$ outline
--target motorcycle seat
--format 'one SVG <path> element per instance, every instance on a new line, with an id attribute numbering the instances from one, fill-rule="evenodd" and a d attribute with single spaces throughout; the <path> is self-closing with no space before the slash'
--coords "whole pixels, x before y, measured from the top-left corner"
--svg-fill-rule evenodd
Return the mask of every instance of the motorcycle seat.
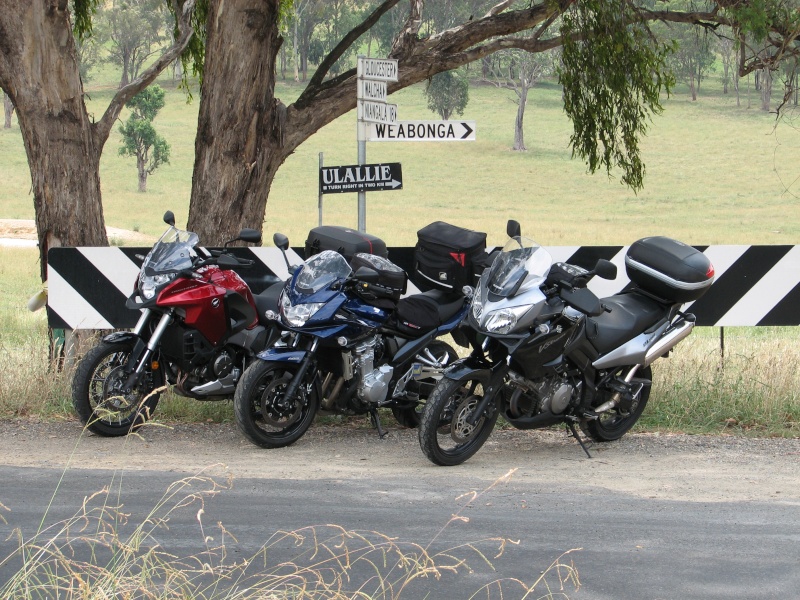
<path id="1" fill-rule="evenodd" d="M 430 290 L 417 295 L 426 297 L 430 299 L 436 304 L 439 315 L 439 319 L 440 323 L 444 323 L 457 314 L 464 304 L 464 296 L 449 294 L 439 290 Z"/>
<path id="2" fill-rule="evenodd" d="M 266 325 L 270 322 L 265 317 L 266 310 L 271 310 L 275 312 L 279 312 L 279 300 L 284 284 L 282 283 L 275 283 L 257 295 L 253 296 L 258 312 L 258 320 L 262 325 Z"/>
<path id="3" fill-rule="evenodd" d="M 625 293 L 601 299 L 601 303 L 611 311 L 587 319 L 587 336 L 593 345 L 601 354 L 612 350 L 640 334 L 663 319 L 668 309 L 651 298 L 635 293 Z"/>

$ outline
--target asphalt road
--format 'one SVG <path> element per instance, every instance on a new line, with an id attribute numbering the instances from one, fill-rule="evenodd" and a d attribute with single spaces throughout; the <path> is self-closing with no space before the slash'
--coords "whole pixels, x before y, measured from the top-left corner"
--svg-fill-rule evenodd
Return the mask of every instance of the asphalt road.
<path id="1" fill-rule="evenodd" d="M 155 530 L 153 539 L 166 551 L 183 558 L 203 551 L 206 545 L 225 540 L 228 562 L 255 556 L 276 531 L 317 526 L 320 541 L 333 533 L 326 523 L 360 531 L 377 531 L 397 539 L 398 543 L 418 543 L 435 553 L 461 546 L 454 554 L 467 559 L 471 569 L 420 580 L 401 593 L 403 598 L 467 598 L 483 585 L 502 578 L 515 578 L 530 583 L 566 550 L 576 550 L 561 560 L 576 566 L 582 587 L 565 586 L 566 597 L 577 599 L 787 599 L 800 597 L 800 503 L 789 501 L 693 501 L 645 497 L 588 484 L 571 476 L 570 461 L 563 461 L 564 467 L 545 479 L 510 478 L 489 488 L 469 475 L 449 470 L 446 484 L 429 471 L 417 478 L 381 472 L 370 478 L 235 477 L 230 488 L 205 498 L 201 517 L 196 501 L 169 514 L 169 527 Z M 27 540 L 36 533 L 44 514 L 44 528 L 77 514 L 88 492 L 110 486 L 110 503 L 121 502 L 131 519 L 118 530 L 124 536 L 147 517 L 168 488 L 185 474 L 152 470 L 122 471 L 70 469 L 61 483 L 62 469 L 35 467 L 0 467 L 0 500 L 8 510 L 2 512 L 8 523 L 0 525 L 0 558 L 13 553 L 18 541 L 10 532 L 19 527 Z M 302 561 L 309 544 L 297 548 L 291 539 L 272 540 L 268 561 Z M 496 559 L 496 544 L 478 541 L 499 536 L 515 541 Z M 350 589 L 374 573 L 356 566 Z M 13 561 L 0 566 L 0 582 L 7 580 L 18 565 Z M 523 597 L 521 589 L 507 582 L 505 599 Z M 462 545 L 475 542 L 494 567 Z M 217 523 L 221 522 L 235 539 L 220 534 Z M 191 490 L 198 491 L 208 484 L 198 480 Z M 532 597 L 539 598 L 546 589 L 540 586 Z M 559 591 L 553 572 L 549 581 Z M 461 495 L 473 489 L 479 496 Z M 214 542 L 204 542 L 204 536 L 214 536 Z M 351 539 L 351 551 L 361 542 Z M 491 597 L 500 598 L 496 586 Z"/>

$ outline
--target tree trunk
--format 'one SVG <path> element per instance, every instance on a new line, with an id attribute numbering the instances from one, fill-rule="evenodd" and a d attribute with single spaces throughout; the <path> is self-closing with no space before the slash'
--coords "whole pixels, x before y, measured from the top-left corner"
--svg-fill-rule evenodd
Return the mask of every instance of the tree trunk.
<path id="1" fill-rule="evenodd" d="M 123 54 L 122 71 L 121 79 L 118 87 L 120 89 L 124 87 L 129 84 L 130 57 L 128 52 L 124 50 Z"/>
<path id="2" fill-rule="evenodd" d="M 14 106 L 7 92 L 4 96 L 4 128 L 8 129 L 11 128 L 11 123 L 12 115 L 14 110 Z"/>
<path id="3" fill-rule="evenodd" d="M 0 30 L 16 34 L 5 36 L 0 48 L 0 84 L 9 94 L 15 106 L 31 172 L 32 188 L 41 262 L 41 279 L 45 281 L 47 269 L 47 252 L 51 247 L 107 245 L 101 202 L 99 160 L 103 142 L 96 139 L 84 104 L 75 48 L 70 24 L 67 0 L 16 0 L 0 12 Z"/>
<path id="4" fill-rule="evenodd" d="M 188 222 L 189 230 L 196 232 L 204 244 L 213 245 L 234 237 L 243 226 L 251 227 L 261 230 L 269 191 L 276 172 L 287 156 L 283 148 L 282 129 L 286 108 L 274 98 L 275 65 L 282 40 L 278 28 L 279 0 L 211 0 L 208 14 L 216 16 L 208 22 L 204 73 L 199 111 L 192 193 Z M 241 43 L 230 45 L 230 39 L 239 39 Z"/>
<path id="5" fill-rule="evenodd" d="M 137 156 L 138 182 L 138 191 L 142 193 L 147 192 L 147 180 L 148 174 L 144 157 L 140 156 Z"/>
<path id="6" fill-rule="evenodd" d="M 528 93 L 528 88 L 524 81 L 523 81 L 519 91 L 519 97 L 517 115 L 516 113 L 514 143 L 513 150 L 522 152 L 527 151 L 524 140 L 524 132 L 523 125 Z"/>
<path id="7" fill-rule="evenodd" d="M 768 112 L 770 111 L 771 98 L 773 78 L 772 73 L 769 69 L 763 69 L 760 79 L 761 83 L 761 107 L 763 111 Z"/>

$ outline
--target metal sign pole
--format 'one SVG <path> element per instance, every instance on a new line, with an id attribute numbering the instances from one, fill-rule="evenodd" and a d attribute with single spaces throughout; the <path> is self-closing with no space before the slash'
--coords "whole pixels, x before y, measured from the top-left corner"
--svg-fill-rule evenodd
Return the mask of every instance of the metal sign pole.
<path id="1" fill-rule="evenodd" d="M 357 143 L 358 165 L 366 165 L 366 124 L 361 118 L 357 118 Z M 366 191 L 358 191 L 358 232 L 366 233 Z M 363 98 L 361 82 L 363 68 L 362 61 L 363 55 L 359 55 L 357 61 L 357 106 Z"/>
<path id="2" fill-rule="evenodd" d="M 320 184 L 319 188 L 318 211 L 318 225 L 321 226 L 323 225 L 323 196 L 322 187 Z M 323 166 L 323 154 L 321 151 L 319 154 L 319 168 L 321 173 Z"/>

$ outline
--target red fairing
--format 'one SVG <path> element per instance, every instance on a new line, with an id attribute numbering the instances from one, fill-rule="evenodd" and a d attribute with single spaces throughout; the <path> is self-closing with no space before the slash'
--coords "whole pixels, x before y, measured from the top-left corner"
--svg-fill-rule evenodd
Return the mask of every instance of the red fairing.
<path id="1" fill-rule="evenodd" d="M 158 295 L 157 306 L 181 307 L 185 313 L 185 324 L 200 331 L 210 343 L 216 344 L 223 338 L 228 328 L 224 300 L 227 290 L 235 291 L 241 295 L 255 308 L 253 296 L 245 282 L 233 271 L 220 269 L 216 266 L 208 266 L 196 272 L 201 277 L 188 279 L 181 277 L 165 287 Z M 257 318 L 248 326 L 251 327 L 257 325 Z"/>

